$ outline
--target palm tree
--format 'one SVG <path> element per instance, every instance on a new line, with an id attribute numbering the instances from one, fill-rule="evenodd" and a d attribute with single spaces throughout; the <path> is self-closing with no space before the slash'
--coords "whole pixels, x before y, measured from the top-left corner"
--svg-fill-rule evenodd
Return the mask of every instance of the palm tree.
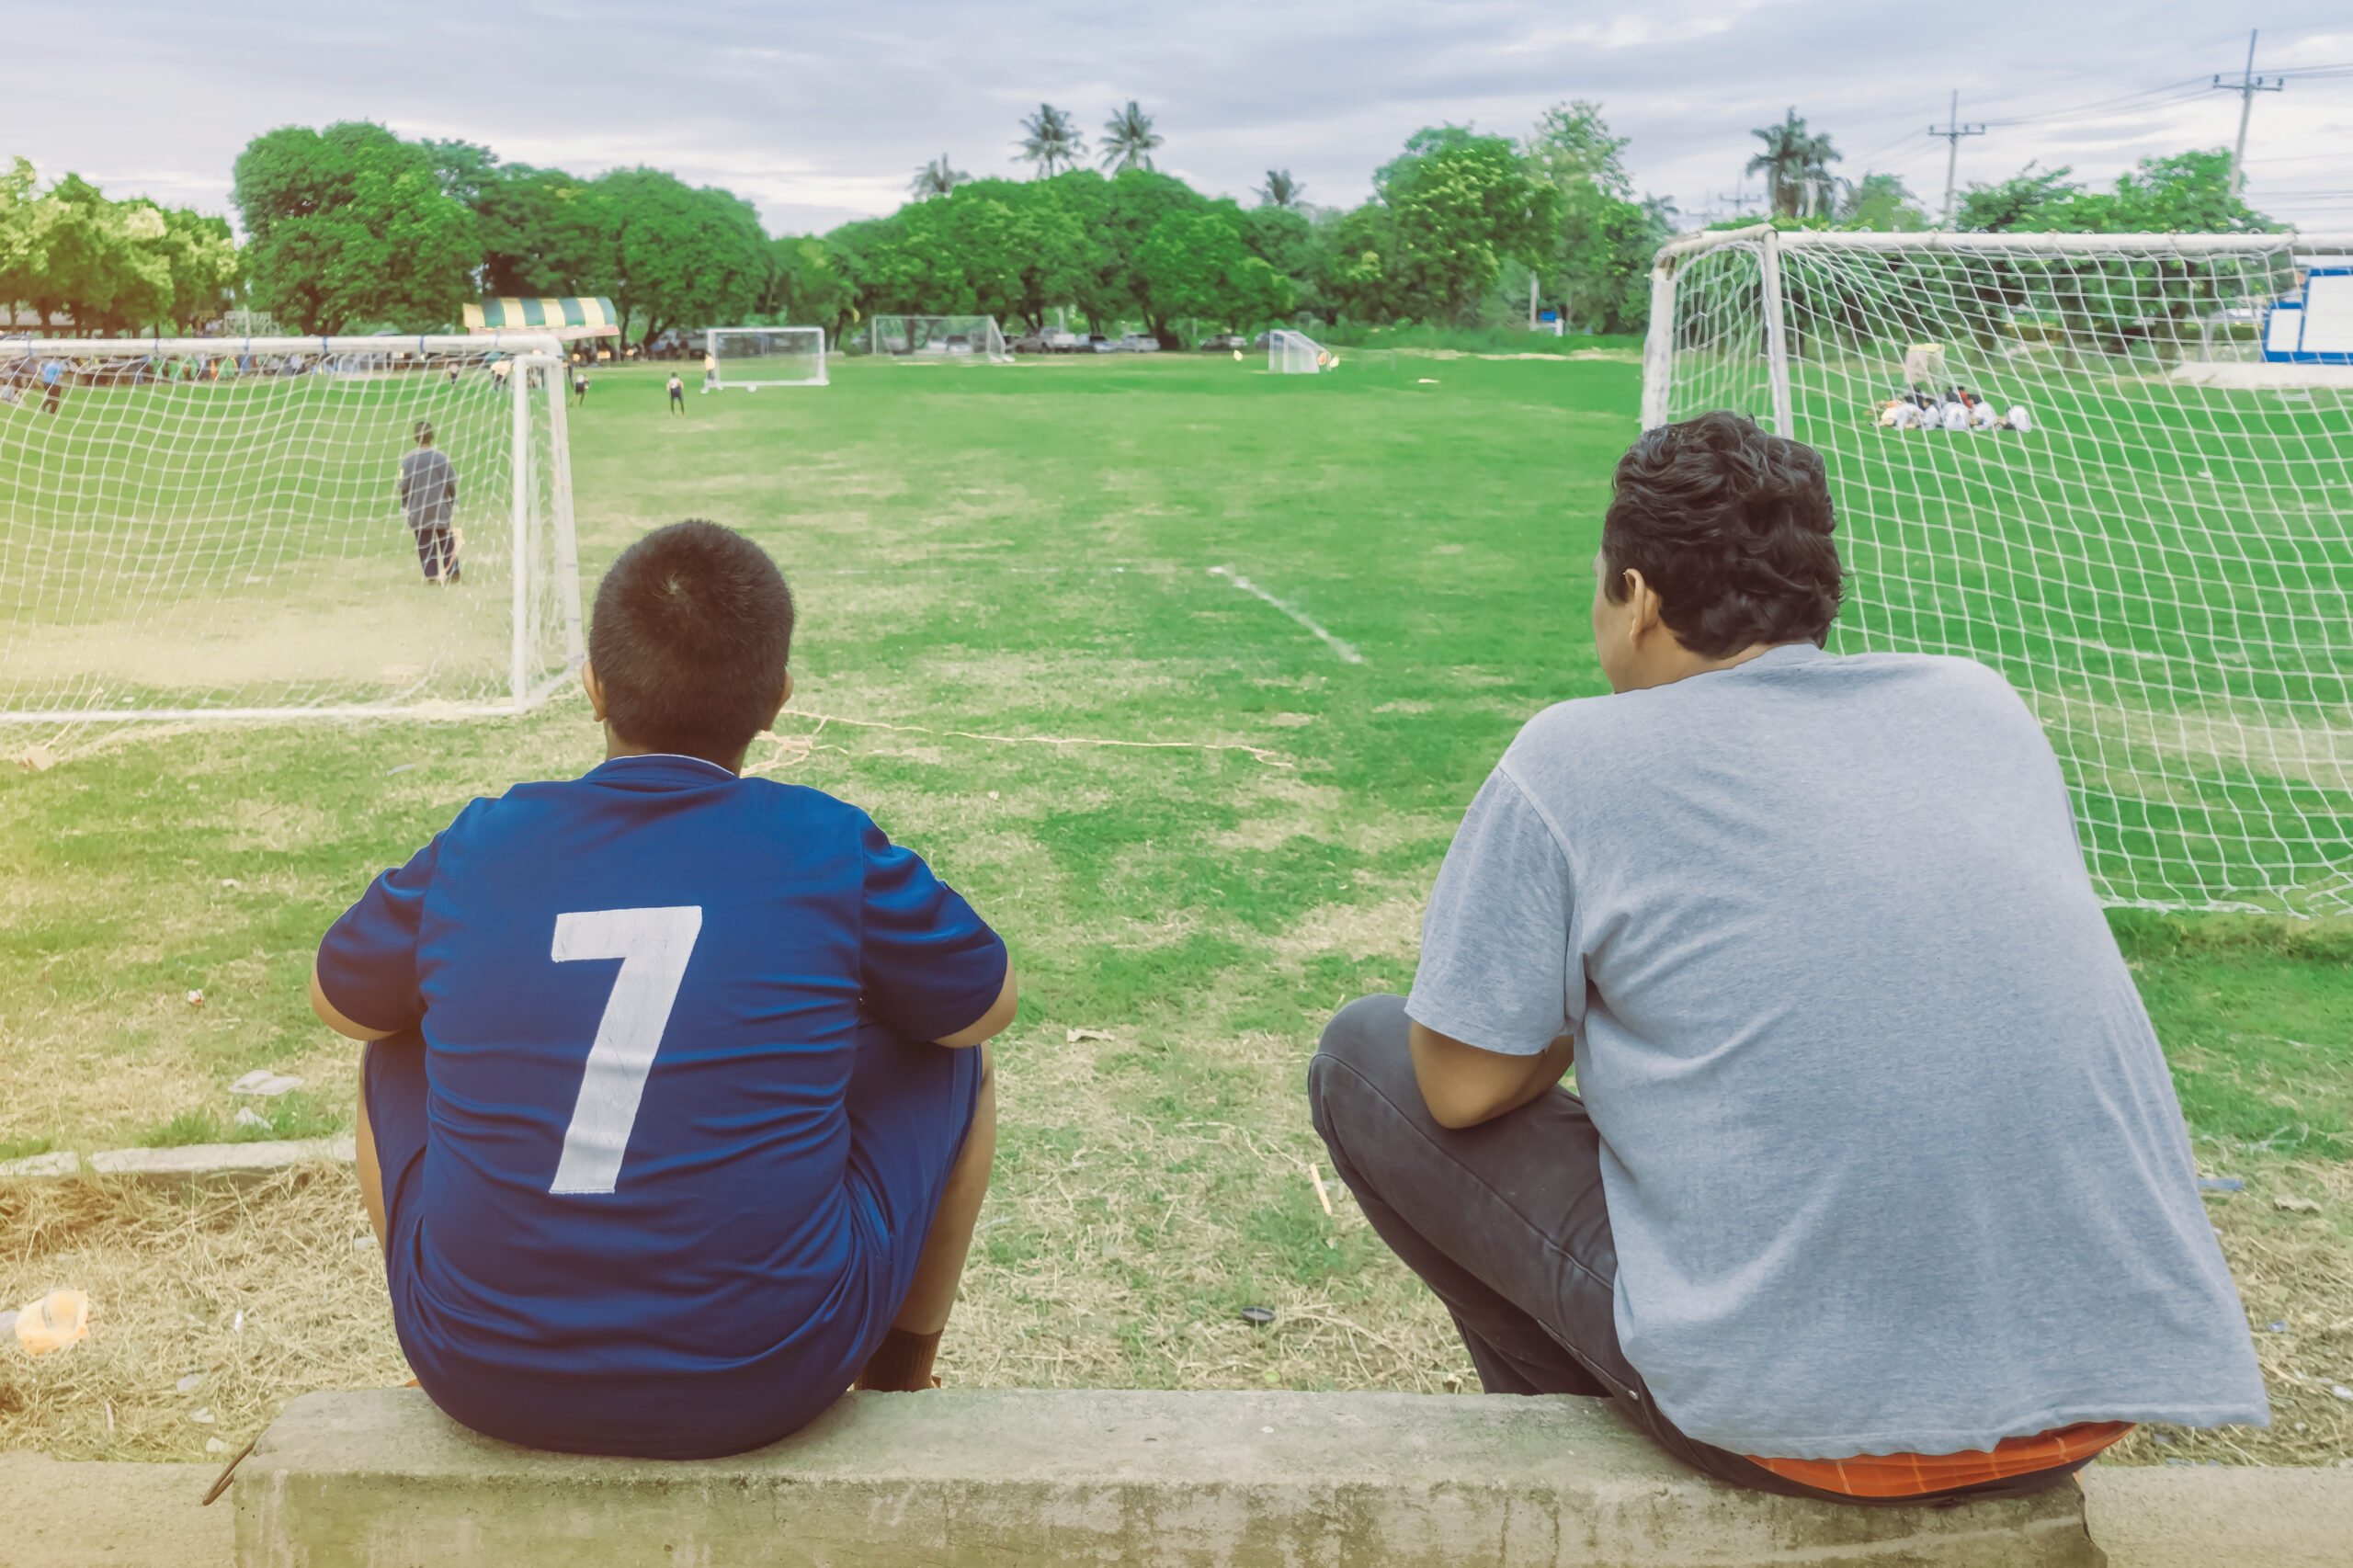
<path id="1" fill-rule="evenodd" d="M 1296 207 L 1303 203 L 1304 184 L 1294 180 L 1288 170 L 1268 170 L 1267 183 L 1256 192 L 1263 205 L 1282 209 Z"/>
<path id="2" fill-rule="evenodd" d="M 1021 158 L 1034 165 L 1041 176 L 1049 177 L 1065 169 L 1074 168 L 1085 154 L 1084 142 L 1066 113 L 1042 102 L 1037 114 L 1020 122 L 1028 134 L 1022 144 Z"/>
<path id="3" fill-rule="evenodd" d="M 938 159 L 921 167 L 911 183 L 910 190 L 919 200 L 949 194 L 958 186 L 970 180 L 972 176 L 965 172 L 953 169 L 947 154 L 943 153 Z"/>
<path id="4" fill-rule="evenodd" d="M 1829 211 L 1835 203 L 1836 182 L 1826 164 L 1842 160 L 1827 134 L 1810 134 L 1805 120 L 1796 115 L 1792 106 L 1781 124 L 1752 131 L 1766 149 L 1748 162 L 1745 172 L 1765 174 L 1769 208 L 1778 216 L 1797 217 Z"/>
<path id="5" fill-rule="evenodd" d="M 1124 108 L 1105 123 L 1102 162 L 1106 168 L 1117 172 L 1140 166 L 1150 171 L 1154 166 L 1149 153 L 1163 144 L 1164 139 L 1154 131 L 1152 119 L 1141 110 L 1136 101 L 1131 98 Z"/>

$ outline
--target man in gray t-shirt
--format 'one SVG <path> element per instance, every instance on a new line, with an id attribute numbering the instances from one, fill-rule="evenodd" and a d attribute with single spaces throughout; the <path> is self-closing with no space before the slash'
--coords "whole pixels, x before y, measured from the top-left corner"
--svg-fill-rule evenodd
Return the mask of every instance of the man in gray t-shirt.
<path id="1" fill-rule="evenodd" d="M 1488 1391 L 1608 1395 L 1667 1449 L 1722 1479 L 1780 1493 L 1879 1501 L 2016 1494 L 2056 1483 L 2140 1420 L 2209 1426 L 2269 1418 L 2243 1310 L 2196 1191 L 2196 1173 L 2165 1062 L 2084 869 L 2063 778 L 2036 721 L 1998 674 L 1961 658 L 1824 653 L 1841 590 L 1824 466 L 1813 451 L 1722 413 L 1647 433 L 1620 463 L 1597 569 L 1594 636 L 1613 695 L 1558 704 L 1528 722 L 1470 806 L 1432 892 L 1412 996 L 1364 998 L 1334 1019 L 1310 1073 L 1316 1126 L 1376 1229 L 1449 1304 Z M 1556 1086 L 1574 1060 L 1577 1095 Z"/>
<path id="2" fill-rule="evenodd" d="M 454 528 L 458 494 L 458 473 L 452 460 L 435 445 L 435 430 L 430 422 L 420 418 L 414 426 L 415 447 L 400 460 L 396 494 L 415 542 L 424 578 L 427 584 L 455 584 L 461 579 Z"/>

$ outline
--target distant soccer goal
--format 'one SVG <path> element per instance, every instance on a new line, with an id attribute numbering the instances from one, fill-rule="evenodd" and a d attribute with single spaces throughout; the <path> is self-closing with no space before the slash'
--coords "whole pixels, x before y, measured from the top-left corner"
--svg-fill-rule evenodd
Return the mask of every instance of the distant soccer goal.
<path id="1" fill-rule="evenodd" d="M 484 715 L 525 711 L 561 688 L 579 667 L 584 643 L 560 347 L 551 336 L 0 341 L 0 721 Z"/>
<path id="2" fill-rule="evenodd" d="M 710 390 L 745 389 L 756 391 L 765 387 L 821 386 L 828 384 L 824 330 L 814 326 L 710 328 L 706 334 L 706 347 L 715 366 Z"/>
<path id="3" fill-rule="evenodd" d="M 2353 257 L 2353 236 L 1778 233 L 1761 226 L 1682 239 L 1658 253 L 1644 364 L 1644 427 L 1728 407 L 1817 448 L 1828 467 L 1850 587 L 1831 642 L 1834 652 L 1899 651 L 1967 655 L 2001 670 L 2041 721 L 2065 771 L 2095 890 L 2111 904 L 2327 913 L 2353 910 L 2353 369 L 2325 362 L 2284 362 L 2279 340 L 2319 303 Z"/>
<path id="4" fill-rule="evenodd" d="M 983 315 L 877 315 L 869 321 L 869 344 L 871 354 L 907 360 L 965 363 L 1014 363 L 995 318 Z"/>
<path id="5" fill-rule="evenodd" d="M 1331 367 L 1335 360 L 1327 350 L 1302 333 L 1279 329 L 1268 333 L 1268 370 L 1281 374 L 1314 374 Z"/>

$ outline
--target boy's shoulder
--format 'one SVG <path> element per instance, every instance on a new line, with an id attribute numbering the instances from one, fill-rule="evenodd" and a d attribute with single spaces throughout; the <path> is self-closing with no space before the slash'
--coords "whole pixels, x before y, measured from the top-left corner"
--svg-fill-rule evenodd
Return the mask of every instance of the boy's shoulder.
<path id="1" fill-rule="evenodd" d="M 640 759 L 636 762 L 675 762 L 685 767 L 614 769 L 609 762 L 577 778 L 518 782 L 498 796 L 475 798 L 462 808 L 438 837 L 447 851 L 493 851 L 510 843 L 589 824 L 625 834 L 666 824 L 674 834 L 682 823 L 681 804 L 690 808 L 686 818 L 749 855 L 768 844 L 788 844 L 803 852 L 832 846 L 847 849 L 877 830 L 868 812 L 821 790 L 757 777 L 737 778 L 711 769 L 709 778 L 696 778 L 692 759 Z"/>

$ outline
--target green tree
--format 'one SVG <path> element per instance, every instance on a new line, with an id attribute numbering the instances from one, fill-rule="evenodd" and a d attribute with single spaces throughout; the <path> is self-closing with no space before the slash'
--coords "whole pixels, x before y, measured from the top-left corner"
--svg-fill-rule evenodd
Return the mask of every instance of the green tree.
<path id="1" fill-rule="evenodd" d="M 2106 191 L 2094 190 L 2070 179 L 2068 167 L 2037 173 L 2033 163 L 2006 182 L 1971 185 L 1961 200 L 1957 226 L 1970 232 L 2189 233 L 2273 233 L 2278 226 L 2230 189 L 2230 152 L 2217 147 L 2143 159 Z"/>
<path id="2" fill-rule="evenodd" d="M 1537 270 L 1540 289 L 1547 285 L 1560 298 L 1566 320 L 1601 332 L 1638 332 L 1648 323 L 1648 274 L 1656 247 L 1673 232 L 1674 208 L 1661 198 L 1636 199 L 1622 158 L 1629 139 L 1612 134 L 1597 102 L 1577 100 L 1547 109 L 1522 147 L 1527 165 L 1559 194 L 1557 243 Z"/>
<path id="3" fill-rule="evenodd" d="M 1033 165 L 1040 177 L 1050 178 L 1061 171 L 1076 168 L 1086 153 L 1084 141 L 1067 114 L 1049 104 L 1041 103 L 1036 114 L 1020 122 L 1026 133 L 1019 156 Z"/>
<path id="4" fill-rule="evenodd" d="M 1752 133 L 1764 143 L 1764 150 L 1750 159 L 1745 170 L 1765 175 L 1770 211 L 1781 217 L 1802 218 L 1827 212 L 1833 205 L 1835 181 L 1826 165 L 1841 159 L 1827 135 L 1812 133 L 1791 107 L 1779 125 L 1755 129 Z"/>
<path id="5" fill-rule="evenodd" d="M 857 316 L 855 285 L 838 253 L 825 239 L 815 236 L 786 236 L 770 240 L 768 278 L 756 306 L 757 313 L 779 324 L 814 324 L 826 328 L 830 340 L 837 340 Z"/>
<path id="6" fill-rule="evenodd" d="M 1250 328 L 1290 315 L 1294 298 L 1288 279 L 1245 245 L 1238 210 L 1229 200 L 1166 212 L 1144 234 L 1135 252 L 1134 295 L 1149 326 L 1165 347 L 1180 346 L 1170 324 L 1190 317 L 1232 329 Z"/>
<path id="7" fill-rule="evenodd" d="M 1931 225 L 1927 214 L 1897 174 L 1867 173 L 1860 181 L 1846 184 L 1835 215 L 1841 225 L 1869 231 L 1914 233 L 1927 231 Z"/>
<path id="8" fill-rule="evenodd" d="M 770 255 L 767 238 L 751 204 L 722 189 L 690 187 L 667 172 L 640 167 L 610 171 L 593 181 L 599 234 L 607 246 L 606 271 L 589 278 L 607 286 L 581 290 L 609 296 L 620 314 L 624 339 L 636 321 L 648 340 L 669 329 L 729 324 L 749 312 L 769 282 Z"/>
<path id="9" fill-rule="evenodd" d="M 161 210 L 150 202 L 119 204 L 108 201 L 98 188 L 70 172 L 40 198 L 42 262 L 26 299 L 46 321 L 70 315 L 76 331 L 100 336 L 169 320 L 173 301 L 170 266 L 162 247 L 168 230 Z"/>
<path id="10" fill-rule="evenodd" d="M 910 185 L 910 192 L 919 199 L 950 194 L 957 187 L 971 181 L 972 176 L 953 168 L 947 154 L 943 153 L 938 159 L 920 167 Z"/>
<path id="11" fill-rule="evenodd" d="M 36 168 L 27 159 L 17 155 L 0 176 L 0 315 L 12 316 L 20 304 L 29 300 L 46 266 L 45 231 L 49 216 L 38 200 Z"/>
<path id="12" fill-rule="evenodd" d="M 507 164 L 475 190 L 474 211 L 483 251 L 483 289 L 487 294 L 530 297 L 605 294 L 613 281 L 618 229 L 616 214 L 598 186 L 562 171 Z"/>
<path id="13" fill-rule="evenodd" d="M 1294 181 L 1290 170 L 1267 170 L 1266 184 L 1255 191 L 1263 206 L 1278 209 L 1292 209 L 1303 203 L 1305 187 L 1303 182 Z"/>
<path id="14" fill-rule="evenodd" d="M 1390 251 L 1384 261 L 1398 305 L 1416 318 L 1463 323 L 1473 320 L 1508 257 L 1540 267 L 1552 248 L 1560 220 L 1561 194 L 1551 183 L 1536 179 L 1510 140 L 1449 126 L 1426 129 L 1408 140 L 1404 154 L 1376 172 L 1377 200 L 1390 211 Z"/>
<path id="15" fill-rule="evenodd" d="M 1150 154 L 1165 141 L 1154 131 L 1152 118 L 1142 111 L 1136 100 L 1131 99 L 1106 122 L 1101 161 L 1104 167 L 1115 173 L 1138 168 L 1150 171 L 1155 167 Z"/>
<path id="16" fill-rule="evenodd" d="M 472 212 L 444 188 L 432 150 L 367 122 L 342 122 L 320 131 L 288 126 L 254 139 L 235 161 L 233 196 L 247 233 L 250 272 L 258 303 L 299 333 L 331 333 L 381 323 L 404 331 L 426 331 L 452 324 L 472 290 L 482 254 Z"/>

